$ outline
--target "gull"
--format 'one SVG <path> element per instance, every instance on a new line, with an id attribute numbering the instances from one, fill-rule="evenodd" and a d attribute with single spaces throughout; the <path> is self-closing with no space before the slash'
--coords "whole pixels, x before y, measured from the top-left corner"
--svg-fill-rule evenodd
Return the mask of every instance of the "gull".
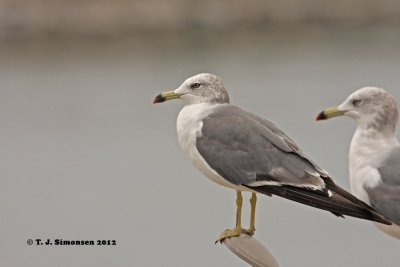
<path id="1" fill-rule="evenodd" d="M 400 145 L 396 137 L 396 126 L 398 119 L 398 111 L 396 102 L 393 96 L 383 89 L 374 87 L 364 87 L 351 94 L 341 105 L 324 110 L 317 116 L 317 120 L 323 120 L 342 115 L 352 118 L 357 122 L 357 127 L 351 142 L 349 153 L 349 172 L 351 192 L 360 199 L 374 207 L 378 212 L 394 223 L 391 225 L 375 224 L 378 228 L 387 234 L 395 238 L 400 239 Z"/>
<path id="2" fill-rule="evenodd" d="M 177 120 L 177 131 L 179 143 L 184 153 L 201 172 L 210 179 L 220 185 L 236 190 L 236 226 L 232 229 L 227 229 L 221 233 L 216 243 L 230 237 L 238 236 L 242 233 L 253 235 L 255 230 L 256 193 L 261 193 L 269 196 L 275 195 L 331 212 L 335 215 L 341 217 L 345 215 L 390 224 L 386 219 L 377 213 L 371 207 L 337 185 L 327 173 L 309 158 L 305 154 L 296 143 L 281 130 L 271 122 L 244 110 L 229 103 L 229 97 L 221 78 L 213 74 L 203 73 L 187 79 L 175 90 L 162 93 L 156 96 L 153 103 L 160 103 L 168 100 L 177 99 L 183 100 L 186 104 L 179 113 Z M 251 191 L 250 227 L 246 229 L 242 228 L 241 220 L 242 198 L 242 191 Z"/>

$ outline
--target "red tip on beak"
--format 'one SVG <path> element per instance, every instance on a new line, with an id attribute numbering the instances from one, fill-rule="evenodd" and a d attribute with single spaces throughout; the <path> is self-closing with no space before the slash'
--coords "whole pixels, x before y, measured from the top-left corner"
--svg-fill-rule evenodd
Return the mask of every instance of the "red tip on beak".
<path id="1" fill-rule="evenodd" d="M 324 111 L 323 111 L 319 113 L 316 118 L 316 121 L 318 121 L 326 119 L 326 115 L 325 115 Z"/>
<path id="2" fill-rule="evenodd" d="M 165 97 L 162 96 L 162 94 L 160 94 L 156 96 L 153 101 L 153 104 L 160 103 L 164 102 L 166 100 Z"/>

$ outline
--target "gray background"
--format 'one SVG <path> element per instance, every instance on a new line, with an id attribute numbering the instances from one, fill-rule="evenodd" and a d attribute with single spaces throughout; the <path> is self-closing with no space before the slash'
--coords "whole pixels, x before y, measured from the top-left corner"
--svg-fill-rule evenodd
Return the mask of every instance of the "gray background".
<path id="1" fill-rule="evenodd" d="M 183 103 L 177 101 L 152 106 L 153 97 L 161 91 L 178 87 L 185 78 L 201 72 L 211 72 L 223 78 L 233 103 L 273 121 L 298 143 L 307 153 L 334 176 L 338 184 L 348 189 L 347 151 L 356 124 L 345 118 L 318 123 L 314 121 L 316 114 L 324 108 L 339 104 L 354 90 L 367 85 L 383 86 L 400 101 L 400 34 L 397 23 L 336 25 L 297 24 L 216 31 L 197 29 L 182 32 L 150 34 L 133 37 L 87 40 L 54 39 L 50 42 L 36 41 L 3 42 L 0 46 L 0 256 L 2 266 L 246 266 L 243 262 L 221 245 L 214 245 L 214 241 L 222 229 L 233 226 L 235 213 L 234 192 L 214 184 L 197 171 L 183 155 L 177 142 L 175 125 L 176 117 Z M 255 236 L 268 247 L 282 266 L 399 266 L 399 241 L 385 235 L 368 222 L 351 218 L 341 219 L 330 214 L 276 197 L 261 196 L 258 203 Z M 94 239 L 116 239 L 117 246 L 85 247 L 27 246 L 27 238 Z"/>

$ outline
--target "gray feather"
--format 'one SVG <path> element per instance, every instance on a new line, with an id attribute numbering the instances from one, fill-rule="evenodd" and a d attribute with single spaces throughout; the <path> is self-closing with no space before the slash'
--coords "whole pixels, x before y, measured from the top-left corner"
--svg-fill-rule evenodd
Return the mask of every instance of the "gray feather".
<path id="1" fill-rule="evenodd" d="M 368 194 L 370 200 L 371 206 L 377 210 L 381 214 L 398 225 L 400 225 L 400 186 L 389 185 L 385 184 L 382 184 L 377 187 L 373 188 L 367 188 L 366 190 Z"/>
<path id="2" fill-rule="evenodd" d="M 326 176 L 325 172 L 305 156 L 298 146 L 278 128 L 270 122 L 232 105 L 223 105 L 203 120 L 203 125 L 200 136 L 196 139 L 196 146 L 199 152 L 209 165 L 228 181 L 235 184 L 248 184 L 257 180 L 264 180 L 275 181 L 280 183 L 304 186 L 324 186 L 324 182 L 319 176 L 321 175 Z"/>
<path id="3" fill-rule="evenodd" d="M 400 155 L 400 146 L 396 146 L 390 151 L 381 163 L 381 167 L 378 168 L 382 180 L 379 186 L 372 188 L 366 188 L 371 204 L 375 209 L 383 215 L 397 224 L 400 225 Z"/>
<path id="4" fill-rule="evenodd" d="M 398 145 L 392 149 L 380 164 L 379 163 L 380 167 L 379 166 L 378 170 L 381 176 L 382 182 L 388 185 L 396 185 L 400 186 L 400 146 Z"/>

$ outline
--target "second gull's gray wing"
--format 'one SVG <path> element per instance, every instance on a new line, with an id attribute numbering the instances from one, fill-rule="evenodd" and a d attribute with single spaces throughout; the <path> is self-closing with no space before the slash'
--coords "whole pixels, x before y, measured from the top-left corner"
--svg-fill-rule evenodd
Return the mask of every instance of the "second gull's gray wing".
<path id="1" fill-rule="evenodd" d="M 384 184 L 382 184 L 372 189 L 370 188 L 366 190 L 368 194 L 370 201 L 372 207 L 373 207 L 381 214 L 398 225 L 400 225 L 400 186 L 391 186 Z"/>
<path id="2" fill-rule="evenodd" d="M 400 226 L 400 146 L 397 146 L 392 149 L 381 163 L 378 169 L 381 177 L 381 183 L 377 187 L 371 188 L 366 188 L 371 204 L 374 208 L 386 217 L 394 222 Z"/>

